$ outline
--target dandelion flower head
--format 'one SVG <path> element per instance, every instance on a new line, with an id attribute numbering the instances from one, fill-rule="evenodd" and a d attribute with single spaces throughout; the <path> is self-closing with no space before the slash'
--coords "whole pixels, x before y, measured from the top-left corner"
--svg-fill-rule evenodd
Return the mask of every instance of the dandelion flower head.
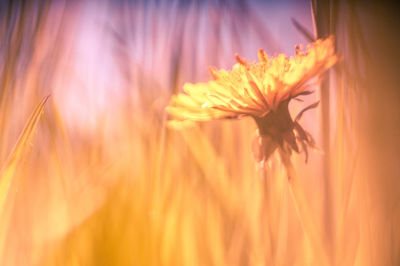
<path id="1" fill-rule="evenodd" d="M 315 145 L 312 137 L 297 123 L 303 112 L 303 110 L 294 121 L 291 117 L 288 110 L 288 104 L 291 99 L 312 93 L 308 90 L 312 85 L 307 81 L 318 76 L 334 65 L 337 61 L 337 57 L 334 51 L 334 37 L 325 38 L 308 45 L 304 52 L 298 44 L 295 49 L 295 56 L 289 58 L 284 54 L 280 54 L 275 57 L 270 57 L 261 49 L 258 53 L 258 62 L 252 63 L 236 55 L 237 62 L 233 67 L 231 71 L 210 69 L 212 80 L 208 82 L 192 84 L 186 83 L 183 88 L 184 92 L 173 96 L 166 111 L 173 117 L 173 123 L 180 121 L 208 121 L 217 119 L 238 118 L 249 116 L 254 118 L 258 126 L 258 130 L 253 141 L 253 152 L 257 161 L 265 161 L 278 146 L 290 153 L 293 149 L 299 153 L 298 142 L 307 154 L 306 147 Z M 315 104 L 305 109 L 306 110 L 317 106 Z"/>

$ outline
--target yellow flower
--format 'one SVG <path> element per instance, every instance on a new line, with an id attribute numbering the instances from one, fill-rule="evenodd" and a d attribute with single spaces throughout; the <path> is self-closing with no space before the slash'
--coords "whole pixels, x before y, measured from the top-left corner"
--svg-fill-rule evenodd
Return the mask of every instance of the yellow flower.
<path id="1" fill-rule="evenodd" d="M 184 93 L 173 96 L 167 110 L 174 120 L 205 121 L 228 118 L 240 118 L 244 116 L 250 116 L 254 118 L 258 126 L 257 136 L 253 142 L 253 151 L 257 161 L 266 161 L 271 153 L 279 146 L 290 153 L 292 149 L 299 152 L 297 141 L 301 144 L 303 150 L 307 153 L 306 146 L 314 146 L 312 138 L 298 123 L 300 116 L 293 121 L 288 110 L 288 105 L 290 100 L 301 95 L 306 95 L 311 93 L 308 89 L 312 86 L 306 83 L 312 78 L 318 76 L 335 64 L 337 60 L 334 50 L 334 39 L 332 37 L 322 40 L 318 40 L 308 46 L 304 53 L 300 46 L 296 46 L 296 56 L 288 58 L 283 54 L 273 57 L 268 57 L 262 49 L 258 53 L 259 62 L 251 63 L 236 55 L 237 62 L 233 67 L 232 71 L 210 69 L 213 80 L 206 83 L 191 84 L 187 83 L 183 86 Z M 304 111 L 318 105 L 317 104 L 307 107 Z"/>

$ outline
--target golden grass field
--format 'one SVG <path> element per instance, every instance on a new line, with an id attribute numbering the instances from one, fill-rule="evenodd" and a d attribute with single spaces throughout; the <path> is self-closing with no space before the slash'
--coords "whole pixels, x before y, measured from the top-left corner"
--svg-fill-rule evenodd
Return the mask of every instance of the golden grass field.
<path id="1" fill-rule="evenodd" d="M 386 9 L 363 8 L 344 1 L 333 1 L 330 7 L 319 1 L 266 5 L 253 1 L 211 1 L 203 3 L 194 1 L 130 1 L 101 2 L 92 21 L 90 10 L 96 6 L 90 1 L 76 2 L 43 0 L 21 1 L 1 5 L 0 12 L 0 266 L 122 265 L 158 266 L 249 265 L 400 265 L 400 188 L 398 159 L 399 143 L 399 95 L 395 63 L 382 57 L 398 49 L 392 35 L 395 24 L 385 24 Z M 335 34 L 339 61 L 313 90 L 317 92 L 304 98 L 305 102 L 292 102 L 289 107 L 292 117 L 310 103 L 320 100 L 320 106 L 304 114 L 302 123 L 315 137 L 320 151 L 310 151 L 307 165 L 302 154 L 292 154 L 292 178 L 288 180 L 288 172 L 277 153 L 269 159 L 264 169 L 254 162 L 250 145 L 257 126 L 251 118 L 191 124 L 180 130 L 167 126 L 170 116 L 164 111 L 172 95 L 180 92 L 184 83 L 209 80 L 206 70 L 210 65 L 230 69 L 236 51 L 254 59 L 258 48 L 263 48 L 271 55 L 282 51 L 293 56 L 295 43 L 310 43 L 312 38 L 320 38 Z M 280 23 L 298 34 L 294 36 L 276 36 L 271 28 Z M 284 14 L 287 9 L 290 15 L 269 23 L 261 14 Z M 109 24 L 97 20 L 113 18 Z"/>

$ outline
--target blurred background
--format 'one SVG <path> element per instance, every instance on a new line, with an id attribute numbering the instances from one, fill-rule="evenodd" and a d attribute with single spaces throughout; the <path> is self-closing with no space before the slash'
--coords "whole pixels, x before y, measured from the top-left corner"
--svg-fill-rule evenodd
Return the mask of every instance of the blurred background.
<path id="1" fill-rule="evenodd" d="M 74 1 L 58 0 L 9 0 L 0 3 L 0 265 L 331 265 L 400 265 L 400 167 L 398 156 L 400 148 L 400 95 L 398 15 L 395 6 L 379 1 L 346 1 L 166 0 L 133 1 L 123 0 Z M 250 146 L 257 125 L 250 119 L 203 123 L 178 131 L 165 127 L 168 118 L 164 110 L 172 94 L 181 92 L 183 84 L 208 81 L 208 66 L 230 70 L 236 53 L 251 61 L 257 60 L 257 50 L 263 48 L 269 56 L 281 53 L 293 56 L 295 44 L 306 43 L 335 34 L 339 62 L 303 102 L 292 101 L 290 108 L 292 117 L 308 104 L 321 100 L 319 107 L 306 113 L 300 123 L 315 137 L 320 152 L 311 152 L 307 165 L 302 154 L 292 156 L 298 178 L 298 189 L 304 196 L 302 203 L 308 211 L 299 213 L 291 195 L 285 170 L 277 156 L 271 159 L 265 177 L 253 161 Z M 51 94 L 45 105 L 39 105 L 43 98 Z"/>

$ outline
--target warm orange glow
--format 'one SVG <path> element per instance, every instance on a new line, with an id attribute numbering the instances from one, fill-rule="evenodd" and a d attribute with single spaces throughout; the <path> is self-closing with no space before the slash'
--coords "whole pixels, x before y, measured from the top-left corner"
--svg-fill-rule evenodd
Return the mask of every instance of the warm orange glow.
<path id="1" fill-rule="evenodd" d="M 383 31 L 378 25 L 389 27 L 393 17 L 379 16 L 378 0 L 363 9 L 357 7 L 360 1 L 263 1 L 257 0 L 167 1 L 129 0 L 119 1 L 16 0 L 0 3 L 0 266 L 268 266 L 398 266 L 400 259 L 400 165 L 398 161 L 400 146 L 400 80 L 395 53 L 400 45 L 393 30 Z M 319 152 L 306 153 L 308 148 L 317 146 Z M 217 67 L 211 71 L 212 81 L 206 68 L 211 65 Z M 311 43 L 303 48 L 296 43 Z"/>

